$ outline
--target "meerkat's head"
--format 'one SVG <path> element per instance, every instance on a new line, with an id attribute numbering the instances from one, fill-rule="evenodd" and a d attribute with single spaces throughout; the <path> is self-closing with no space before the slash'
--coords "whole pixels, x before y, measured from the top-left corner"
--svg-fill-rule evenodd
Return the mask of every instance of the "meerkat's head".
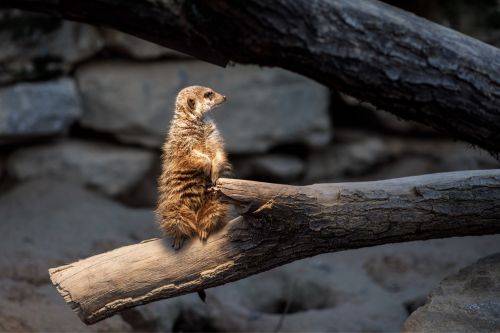
<path id="1" fill-rule="evenodd" d="M 178 94 L 176 100 L 176 112 L 185 112 L 198 118 L 203 117 L 203 115 L 221 105 L 226 99 L 226 97 L 214 91 L 213 89 L 201 86 L 191 86 L 181 90 Z"/>

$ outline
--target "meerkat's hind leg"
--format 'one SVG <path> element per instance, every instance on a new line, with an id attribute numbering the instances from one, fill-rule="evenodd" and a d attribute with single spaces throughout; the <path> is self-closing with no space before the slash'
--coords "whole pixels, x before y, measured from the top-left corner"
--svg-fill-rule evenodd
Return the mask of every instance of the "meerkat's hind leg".
<path id="1" fill-rule="evenodd" d="M 173 223 L 175 224 L 171 225 L 167 233 L 168 234 L 172 237 L 172 248 L 175 250 L 179 250 L 183 245 L 185 241 L 189 236 L 193 234 L 193 229 L 191 228 L 186 228 L 186 225 L 181 221 L 175 221 L 179 223 Z"/>
<path id="2" fill-rule="evenodd" d="M 185 238 L 183 237 L 174 237 L 173 241 L 172 246 L 174 249 L 175 250 L 179 250 L 182 246 L 185 240 Z"/>
<path id="3" fill-rule="evenodd" d="M 202 241 L 207 239 L 210 232 L 213 230 L 221 223 L 228 212 L 228 205 L 223 203 L 219 202 L 217 198 L 213 196 L 207 199 L 197 215 L 198 216 L 197 225 L 197 232 L 199 237 Z"/>
<path id="4" fill-rule="evenodd" d="M 173 210 L 169 211 L 167 218 L 163 221 L 162 227 L 167 235 L 169 235 L 173 238 L 173 242 L 172 246 L 175 250 L 179 250 L 182 246 L 187 238 L 189 238 L 195 233 L 197 229 L 196 224 L 196 214 L 188 207 L 183 205 Z"/>

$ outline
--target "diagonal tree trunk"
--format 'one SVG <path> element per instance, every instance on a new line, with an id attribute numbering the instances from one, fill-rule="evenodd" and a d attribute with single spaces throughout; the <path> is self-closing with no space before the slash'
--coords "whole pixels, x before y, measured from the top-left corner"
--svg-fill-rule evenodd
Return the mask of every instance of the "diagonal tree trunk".
<path id="1" fill-rule="evenodd" d="M 169 240 L 159 239 L 124 247 L 70 264 L 50 270 L 50 277 L 59 292 L 85 323 L 92 324 L 125 309 L 164 298 L 174 297 L 238 280 L 289 262 L 318 254 L 396 242 L 448 237 L 500 233 L 500 170 L 487 170 L 436 174 L 372 182 L 325 184 L 306 186 L 291 186 L 230 179 L 220 179 L 218 185 L 223 197 L 240 207 L 243 215 L 227 224 L 222 230 L 210 236 L 205 244 L 194 239 L 177 252 L 171 249 Z"/>
<path id="2" fill-rule="evenodd" d="M 11 7 L 44 12 L 79 21 L 107 25 L 223 66 L 229 61 L 281 67 L 300 73 L 406 119 L 418 121 L 457 138 L 470 142 L 496 154 L 500 153 L 500 50 L 464 35 L 375 0 L 294 0 L 249 0 L 241 1 L 221 0 L 201 1 L 179 0 L 96 0 L 74 1 L 52 0 L 1 0 L 0 7 Z"/>

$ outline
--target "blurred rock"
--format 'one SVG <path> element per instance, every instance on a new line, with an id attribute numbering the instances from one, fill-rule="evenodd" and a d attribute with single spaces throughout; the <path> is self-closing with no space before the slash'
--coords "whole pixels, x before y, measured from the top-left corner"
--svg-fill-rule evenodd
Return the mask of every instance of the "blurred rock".
<path id="1" fill-rule="evenodd" d="M 37 180 L 19 185 L 0 197 L 0 233 L 2 237 L 0 244 L 0 278 L 9 278 L 28 282 L 37 285 L 49 282 L 47 269 L 145 239 L 159 236 L 154 221 L 154 213 L 150 210 L 130 209 L 72 184 L 50 180 Z"/>
<path id="2" fill-rule="evenodd" d="M 64 301 L 53 286 L 48 284 L 39 286 L 35 286 L 25 282 L 6 279 L 0 279 L 0 332 L 131 332 L 132 328 L 118 316 L 107 319 L 94 325 L 89 326 L 85 325 Z"/>
<path id="3" fill-rule="evenodd" d="M 328 149 L 314 151 L 309 158 L 305 179 L 305 183 L 312 183 L 320 181 L 337 181 L 347 177 L 358 177 L 373 171 L 378 166 L 388 160 L 390 154 L 385 143 L 380 138 L 361 137 L 363 138 L 353 138 L 349 141 L 339 142 L 334 142 Z"/>
<path id="4" fill-rule="evenodd" d="M 139 181 L 139 182 L 123 195 L 119 196 L 119 200 L 129 206 L 136 207 L 149 207 L 151 208 L 156 207 L 158 192 L 157 190 L 158 182 L 161 172 L 161 166 L 160 155 L 158 152 L 153 158 L 152 166 L 144 176 Z"/>
<path id="5" fill-rule="evenodd" d="M 238 157 L 230 158 L 231 162 L 233 165 L 233 171 L 236 176 L 240 178 L 248 178 L 256 180 L 274 182 L 290 182 L 298 179 L 303 173 L 305 168 L 305 164 L 303 160 L 292 155 L 278 154 L 269 154 L 267 155 L 263 155 L 248 157 Z"/>
<path id="6" fill-rule="evenodd" d="M 286 155 L 268 155 L 264 156 L 255 157 L 252 162 L 255 172 L 263 176 L 268 176 L 279 181 L 291 181 L 297 179 L 301 175 L 304 170 L 305 166 L 303 161 L 297 157 Z"/>
<path id="7" fill-rule="evenodd" d="M 196 293 L 190 294 L 151 303 L 125 311 L 121 315 L 123 319 L 133 327 L 135 331 L 143 332 L 144 331 L 167 332 L 213 332 L 215 331 L 207 315 L 208 305 L 203 303 Z"/>
<path id="8" fill-rule="evenodd" d="M 106 28 L 101 29 L 101 33 L 105 41 L 107 47 L 131 57 L 139 59 L 151 59 L 160 58 L 165 56 L 186 58 L 188 56 L 171 49 L 159 45 L 134 36 L 129 34 L 112 29 Z"/>
<path id="9" fill-rule="evenodd" d="M 378 109 L 370 103 L 361 101 L 351 96 L 339 93 L 332 93 L 331 98 L 332 105 L 331 110 L 336 128 L 367 129 L 373 131 L 391 133 L 406 136 L 412 135 L 427 136 L 436 136 L 440 134 L 430 127 L 414 121 L 405 120 L 398 117 L 391 113 Z"/>
<path id="10" fill-rule="evenodd" d="M 79 118 L 82 112 L 79 97 L 72 79 L 61 79 L 59 80 L 40 83 L 23 83 L 0 89 L 0 139 L 3 137 L 19 137 L 60 134 L 65 132 L 72 123 Z"/>
<path id="11" fill-rule="evenodd" d="M 99 51 L 105 45 L 96 28 L 89 25 L 62 20 L 55 17 L 13 10 L 0 11 L 0 46 L 0 83 L 4 83 L 28 79 L 41 78 L 67 72 L 78 62 L 90 57 Z"/>
<path id="12" fill-rule="evenodd" d="M 266 332 L 273 331 L 294 332 L 390 331 L 407 317 L 405 309 L 396 299 L 389 297 L 385 291 L 371 283 L 367 276 L 341 263 L 335 263 L 329 259 L 327 264 L 319 257 L 298 262 L 233 283 L 207 292 L 208 317 L 218 331 L 246 332 L 251 331 Z"/>
<path id="13" fill-rule="evenodd" d="M 500 161 L 495 158 L 490 154 L 482 149 L 473 147 L 469 144 L 462 142 L 446 142 L 436 143 L 428 142 L 427 145 L 420 145 L 421 152 L 426 151 L 433 155 L 434 159 L 441 159 L 437 168 L 452 171 L 496 168 L 500 168 Z"/>
<path id="14" fill-rule="evenodd" d="M 447 278 L 431 293 L 425 305 L 413 313 L 405 323 L 402 332 L 500 332 L 500 253 L 499 253 L 480 260 L 476 263 Z"/>
<path id="15" fill-rule="evenodd" d="M 123 194 L 141 182 L 152 166 L 155 153 L 142 149 L 121 147 L 99 142 L 88 142 L 75 140 L 61 141 L 54 144 L 50 144 L 21 149 L 13 153 L 8 160 L 8 169 L 16 178 L 22 180 L 48 177 L 75 182 L 94 188 L 108 195 L 113 196 Z"/>
<path id="16" fill-rule="evenodd" d="M 391 244 L 378 248 L 365 249 L 366 255 L 362 264 L 364 270 L 373 281 L 403 303 L 408 304 L 415 300 L 419 300 L 428 295 L 431 290 L 445 277 L 456 272 L 461 268 L 472 263 L 482 257 L 500 251 L 500 235 L 478 237 L 461 237 L 428 241 L 423 241 L 400 244 Z"/>
<path id="17" fill-rule="evenodd" d="M 82 124 L 94 130 L 115 133 L 120 140 L 156 147 L 161 145 L 168 129 L 170 119 L 173 113 L 175 96 L 183 87 L 194 84 L 209 86 L 229 97 L 224 106 L 214 112 L 214 116 L 225 140 L 228 151 L 235 153 L 264 152 L 276 145 L 288 143 L 303 143 L 313 146 L 320 146 L 328 142 L 330 137 L 330 123 L 327 112 L 328 102 L 328 90 L 320 85 L 295 74 L 279 69 L 260 69 L 250 66 L 241 66 L 225 69 L 199 62 L 183 62 L 143 64 L 102 62 L 85 66 L 77 73 L 78 82 L 82 93 L 85 109 Z"/>
<path id="18" fill-rule="evenodd" d="M 378 167 L 371 173 L 358 178 L 358 180 L 378 180 L 398 178 L 415 175 L 419 175 L 442 171 L 446 171 L 446 169 L 441 169 L 435 165 L 439 162 L 427 156 L 421 156 L 401 155 Z M 351 177 L 346 180 L 352 179 Z"/>
<path id="19" fill-rule="evenodd" d="M 455 142 L 445 139 L 439 140 L 421 139 L 423 140 L 413 139 L 403 140 L 388 137 L 384 139 L 390 155 L 390 162 L 380 166 L 374 173 L 364 177 L 364 180 L 386 179 L 430 173 L 466 170 L 491 169 L 500 168 L 500 161 L 496 159 L 489 153 L 481 149 L 472 147 L 471 145 L 463 142 Z"/>
<path id="20" fill-rule="evenodd" d="M 391 113 L 381 110 L 374 110 L 376 118 L 381 125 L 385 131 L 404 135 L 413 134 L 411 135 L 430 136 L 439 136 L 439 133 L 431 127 L 415 121 L 402 119 Z"/>
<path id="21" fill-rule="evenodd" d="M 336 131 L 335 141 L 326 149 L 313 151 L 309 157 L 306 173 L 303 183 L 371 180 L 377 180 L 440 172 L 496 168 L 500 168 L 500 161 L 481 149 L 472 147 L 466 143 L 437 138 L 431 139 L 404 139 L 394 136 L 379 135 L 372 133 L 366 134 L 360 131 L 343 129 Z"/>

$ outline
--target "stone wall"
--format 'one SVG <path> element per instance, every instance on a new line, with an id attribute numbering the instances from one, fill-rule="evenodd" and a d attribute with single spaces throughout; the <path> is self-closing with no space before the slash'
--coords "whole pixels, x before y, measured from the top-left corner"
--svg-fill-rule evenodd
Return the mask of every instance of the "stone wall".
<path id="1" fill-rule="evenodd" d="M 142 306 L 90 327 L 83 325 L 49 283 L 47 269 L 123 245 L 158 236 L 153 213 L 155 202 L 160 150 L 172 113 L 175 94 L 184 86 L 192 84 L 208 85 L 228 96 L 226 104 L 215 112 L 215 119 L 224 137 L 236 177 L 294 184 L 371 180 L 453 170 L 499 168 L 499 162 L 485 152 L 443 136 L 421 125 L 400 121 L 389 114 L 326 88 L 308 79 L 280 69 L 236 65 L 224 69 L 195 60 L 179 53 L 113 30 L 16 11 L 0 12 L 0 161 L 0 250 L 0 331 L 176 331 L 199 330 L 232 331 L 268 331 L 280 328 L 284 331 L 397 331 L 408 316 L 442 278 L 480 257 L 500 250 L 500 237 L 474 237 L 391 245 L 319 256 L 298 262 L 228 285 L 208 290 L 207 305 L 190 295 Z"/>

